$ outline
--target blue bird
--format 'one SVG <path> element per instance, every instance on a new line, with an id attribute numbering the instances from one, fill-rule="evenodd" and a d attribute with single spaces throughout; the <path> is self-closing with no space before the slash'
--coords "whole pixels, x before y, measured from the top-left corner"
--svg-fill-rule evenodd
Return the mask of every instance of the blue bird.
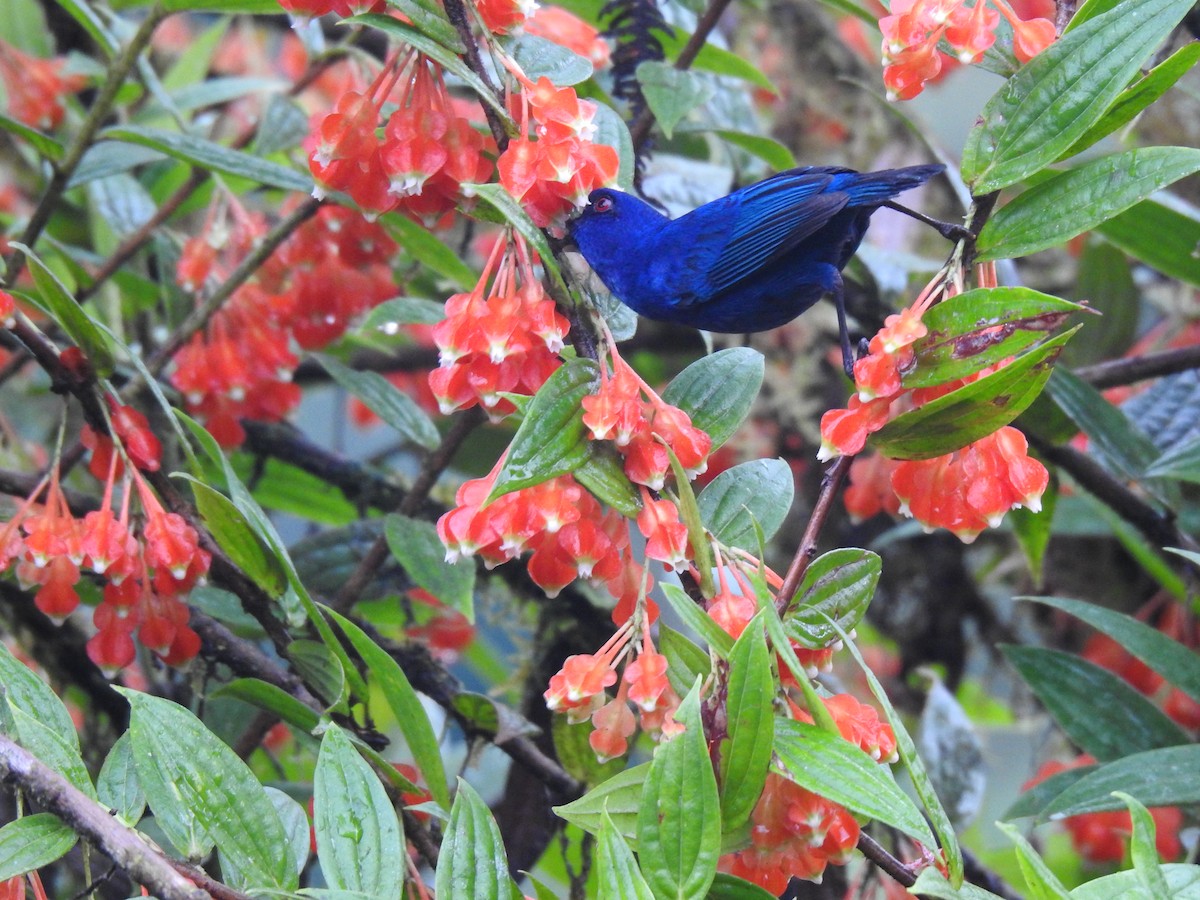
<path id="1" fill-rule="evenodd" d="M 861 242 L 873 212 L 885 204 L 935 225 L 943 225 L 890 202 L 894 196 L 920 185 L 945 169 L 940 165 L 926 165 L 864 173 L 837 167 L 806 167 L 789 170 L 743 188 L 672 220 L 639 198 L 610 188 L 591 191 L 588 206 L 566 226 L 570 237 L 594 271 L 616 298 L 646 318 L 684 324 L 713 332 L 742 333 L 769 330 L 791 321 L 828 293 L 837 308 L 844 367 L 852 375 L 854 358 L 847 329 L 841 272 Z"/>

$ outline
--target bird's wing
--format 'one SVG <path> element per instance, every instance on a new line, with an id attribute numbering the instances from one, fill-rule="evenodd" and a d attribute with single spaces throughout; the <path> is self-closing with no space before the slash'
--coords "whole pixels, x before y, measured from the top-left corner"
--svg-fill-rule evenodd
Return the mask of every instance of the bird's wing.
<path id="1" fill-rule="evenodd" d="M 848 194 L 840 190 L 829 190 L 833 177 L 840 170 L 809 168 L 786 173 L 748 187 L 728 199 L 737 201 L 735 207 L 726 209 L 720 223 L 728 230 L 728 238 L 707 270 L 713 294 L 722 291 L 750 276 L 774 258 L 786 253 L 824 227 L 834 215 L 846 207 L 850 200 Z"/>

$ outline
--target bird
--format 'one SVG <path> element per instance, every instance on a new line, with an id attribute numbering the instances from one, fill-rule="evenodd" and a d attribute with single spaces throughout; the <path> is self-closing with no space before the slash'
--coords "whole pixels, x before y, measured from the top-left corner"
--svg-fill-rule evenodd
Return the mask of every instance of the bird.
<path id="1" fill-rule="evenodd" d="M 891 201 L 897 195 L 921 185 L 944 170 L 943 165 L 921 165 L 868 172 L 839 167 L 813 166 L 790 169 L 743 187 L 672 220 L 638 197 L 611 187 L 592 190 L 585 208 L 567 223 L 568 243 L 574 245 L 616 299 L 646 318 L 722 333 L 745 333 L 771 330 L 794 319 L 828 294 L 836 305 L 844 369 L 852 378 L 854 359 L 845 314 L 842 271 L 862 241 L 872 215 L 880 206 L 889 206 L 939 228 L 946 237 L 957 236 L 962 227 L 935 221 Z"/>

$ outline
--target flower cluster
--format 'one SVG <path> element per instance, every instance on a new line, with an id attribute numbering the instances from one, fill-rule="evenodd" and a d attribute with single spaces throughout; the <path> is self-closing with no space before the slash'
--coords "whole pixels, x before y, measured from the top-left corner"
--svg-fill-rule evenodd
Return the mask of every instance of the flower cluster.
<path id="1" fill-rule="evenodd" d="M 490 140 L 476 130 L 470 120 L 460 113 L 447 91 L 441 66 L 416 52 L 394 56 L 368 88 L 342 93 L 333 112 L 316 117 L 305 146 L 316 185 L 314 196 L 321 197 L 334 190 L 347 193 L 369 219 L 394 209 L 430 226 L 441 223 L 462 199 L 461 184 L 487 180 L 493 169 L 488 156 Z M 378 133 L 384 102 L 397 104 L 384 124 L 382 139 Z"/>
<path id="2" fill-rule="evenodd" d="M 519 123 L 519 136 L 511 140 L 497 161 L 500 183 L 519 201 L 536 224 L 543 228 L 562 225 L 568 213 L 585 204 L 588 194 L 594 189 L 615 184 L 620 161 L 614 147 L 594 142 L 596 103 L 578 98 L 574 87 L 556 87 L 545 75 L 532 83 L 510 60 L 509 65 L 522 90 L 510 95 L 510 104 Z"/>
<path id="3" fill-rule="evenodd" d="M 93 434 L 87 440 L 94 448 L 94 461 L 107 460 L 104 497 L 100 507 L 78 518 L 70 511 L 60 485 L 57 465 L 0 530 L 0 572 L 14 563 L 17 580 L 25 587 L 39 586 L 34 599 L 40 611 L 59 622 L 75 610 L 81 601 L 76 587 L 85 569 L 104 580 L 103 598 L 92 614 L 98 632 L 87 642 L 88 657 L 109 672 L 132 663 L 135 652 L 133 636 L 172 665 L 188 661 L 199 651 L 200 639 L 188 625 L 190 612 L 181 598 L 207 573 L 211 555 L 198 546 L 198 534 L 181 516 L 166 511 L 137 468 L 121 466 L 111 439 Z M 135 465 L 152 471 L 158 469 L 157 442 L 145 430 L 145 420 L 132 410 L 113 405 L 114 434 L 128 438 L 138 451 L 125 457 Z M 135 520 L 131 514 L 131 501 L 136 493 L 143 514 Z M 119 509 L 113 507 L 117 479 L 123 480 Z M 45 501 L 36 502 L 45 490 Z"/>
<path id="4" fill-rule="evenodd" d="M 893 0 L 890 14 L 880 18 L 885 85 L 890 99 L 908 100 L 922 92 L 925 84 L 937 78 L 951 58 L 938 47 L 943 40 L 953 49 L 960 63 L 978 62 L 995 41 L 997 27 L 1002 16 L 1011 25 L 1013 34 L 1013 52 L 1021 63 L 1027 62 L 1051 44 L 1057 35 L 1053 20 L 1041 17 L 1021 18 L 1005 0 L 976 0 L 973 6 L 967 6 L 964 0 Z"/>
<path id="5" fill-rule="evenodd" d="M 434 327 L 433 336 L 439 350 L 440 366 L 430 374 L 429 384 L 444 414 L 479 404 L 493 418 L 503 417 L 515 409 L 501 394 L 508 392 L 534 394 L 561 363 L 558 356 L 570 325 L 547 296 L 534 271 L 532 258 L 523 239 L 517 236 L 508 241 L 497 242 L 473 291 L 453 295 L 446 302 L 446 319 Z"/>
<path id="6" fill-rule="evenodd" d="M 1119 863 L 1124 859 L 1127 841 L 1132 832 L 1131 814 L 1126 810 L 1110 810 L 1081 814 L 1060 820 L 1070 835 L 1073 848 L 1087 861 L 1092 864 Z M 1157 852 L 1166 862 L 1178 859 L 1182 850 L 1179 833 L 1183 825 L 1183 816 L 1179 807 L 1157 807 L 1149 810 L 1155 824 Z M 1022 786 L 1027 790 L 1058 773 L 1069 769 L 1096 764 L 1096 758 L 1083 753 L 1068 763 L 1048 761 L 1041 766 L 1034 778 Z"/>
<path id="7" fill-rule="evenodd" d="M 707 434 L 694 426 L 686 413 L 662 400 L 619 355 L 614 346 L 610 348 L 612 374 L 602 367 L 600 388 L 597 393 L 583 399 L 583 419 L 592 440 L 611 441 L 624 459 L 624 471 L 631 481 L 657 491 L 663 487 L 670 465 L 670 450 L 691 477 L 704 472 L 712 442 Z"/>
<path id="8" fill-rule="evenodd" d="M 310 19 L 333 13 L 342 18 L 346 18 L 368 12 L 383 12 L 387 9 L 385 0 L 279 0 L 280 6 L 289 13 L 301 19 Z"/>
<path id="9" fill-rule="evenodd" d="M 244 439 L 240 418 L 278 422 L 296 406 L 301 394 L 290 378 L 299 360 L 293 348 L 319 349 L 340 337 L 353 318 L 395 293 L 388 261 L 397 247 L 382 228 L 345 209 L 324 205 L 315 216 L 295 231 L 246 284 L 239 287 L 204 329 L 176 354 L 170 382 L 182 393 L 190 413 L 199 417 L 224 447 L 238 446 Z M 266 222 L 231 200 L 213 207 L 202 234 L 186 242 L 175 276 L 183 289 L 202 295 L 210 284 L 221 281 L 266 232 Z"/>
<path id="10" fill-rule="evenodd" d="M 594 727 L 588 741 L 601 762 L 623 755 L 628 749 L 628 740 L 639 727 L 656 738 L 677 734 L 681 727 L 672 718 L 681 701 L 666 677 L 667 659 L 654 648 L 650 630 L 655 608 L 647 601 L 639 616 L 630 617 L 596 653 L 575 655 L 567 658 L 559 672 L 552 677 L 544 694 L 549 710 L 566 714 L 573 724 L 590 719 Z M 616 696 L 610 699 L 605 689 L 619 682 Z M 617 667 L 627 657 L 621 676 L 617 676 Z"/>
<path id="11" fill-rule="evenodd" d="M 846 494 L 847 510 L 862 519 L 882 510 L 911 517 L 929 528 L 944 527 L 968 543 L 987 527 L 997 527 L 1008 510 L 1024 506 L 1037 512 L 1049 475 L 1044 466 L 1029 456 L 1026 438 L 1017 430 L 1006 425 L 994 433 L 949 454 L 925 460 L 894 460 L 870 457 L 856 460 L 851 470 L 851 487 Z M 822 446 L 817 458 L 823 459 L 860 453 L 869 437 L 900 413 L 917 408 L 1002 366 L 1004 362 L 953 382 L 912 390 L 902 387 L 901 376 L 915 365 L 913 343 L 927 333 L 921 317 L 937 293 L 927 289 L 912 307 L 890 317 L 869 344 L 870 354 L 855 363 L 855 380 L 858 391 L 846 408 L 827 411 L 821 421 Z"/>
<path id="12" fill-rule="evenodd" d="M 720 869 L 759 885 L 774 895 L 784 892 L 791 877 L 819 881 L 828 864 L 845 864 L 859 839 L 859 824 L 845 808 L 797 785 L 779 774 L 770 773 L 751 818 L 751 847 L 722 857 Z M 880 723 L 874 710 L 860 703 L 850 695 L 839 695 L 824 700 L 843 737 L 883 763 L 894 761 L 896 743 L 891 727 Z M 798 717 L 811 722 L 809 715 L 801 713 Z"/>
<path id="13" fill-rule="evenodd" d="M 87 80 L 80 74 L 64 74 L 65 59 L 41 59 L 27 55 L 0 39 L 0 79 L 3 83 L 8 102 L 8 114 L 14 119 L 33 128 L 48 131 L 58 127 L 65 113 L 63 98 L 82 89 Z"/>
<path id="14" fill-rule="evenodd" d="M 513 491 L 486 503 L 504 461 L 504 456 L 488 476 L 463 483 L 456 495 L 456 507 L 440 518 L 437 527 L 449 563 L 477 553 L 490 568 L 532 551 L 528 566 L 530 577 L 552 598 L 578 577 L 605 584 L 627 619 L 638 596 L 643 574 L 631 551 L 628 524 L 618 512 L 602 509 L 599 503 L 568 474 L 532 487 Z"/>

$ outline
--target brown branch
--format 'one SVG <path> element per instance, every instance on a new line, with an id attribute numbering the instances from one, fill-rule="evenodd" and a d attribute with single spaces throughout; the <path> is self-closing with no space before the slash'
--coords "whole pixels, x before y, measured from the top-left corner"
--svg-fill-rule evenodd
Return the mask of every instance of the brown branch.
<path id="1" fill-rule="evenodd" d="M 833 502 L 847 474 L 854 456 L 841 456 L 831 465 L 823 477 L 820 492 L 797 550 L 776 597 L 776 606 L 781 617 L 785 615 L 802 581 L 808 566 L 816 553 L 819 536 L 829 515 Z"/>
<path id="2" fill-rule="evenodd" d="M 468 66 L 480 79 L 497 100 L 503 102 L 504 97 L 500 90 L 493 84 L 490 72 L 483 62 L 478 43 L 472 29 L 465 4 L 460 0 L 444 0 L 443 6 L 448 17 L 455 28 L 465 48 L 464 58 Z M 510 138 L 503 121 L 492 105 L 486 102 L 480 102 L 498 149 L 502 154 L 507 147 Z"/>
<path id="3" fill-rule="evenodd" d="M 15 785 L 46 810 L 55 814 L 66 824 L 93 844 L 136 882 L 148 887 L 163 900 L 204 900 L 211 895 L 177 872 L 159 852 L 153 849 L 132 829 L 118 821 L 104 808 L 77 789 L 56 772 L 4 735 L 0 733 L 0 780 Z"/>
<path id="4" fill-rule="evenodd" d="M 1186 347 L 1144 354 L 1130 358 L 1112 360 L 1074 369 L 1073 373 L 1098 389 L 1105 389 L 1200 368 L 1200 344 Z"/>
<path id="5" fill-rule="evenodd" d="M 916 883 L 916 875 L 911 868 L 889 853 L 886 849 L 867 833 L 863 831 L 860 835 L 857 847 L 868 859 L 883 871 L 906 888 Z"/>
<path id="6" fill-rule="evenodd" d="M 698 21 L 695 29 L 674 63 L 676 70 L 687 70 L 704 46 L 709 37 L 732 0 L 712 0 Z M 635 152 L 639 154 L 655 122 L 655 116 L 647 104 L 630 129 Z"/>

